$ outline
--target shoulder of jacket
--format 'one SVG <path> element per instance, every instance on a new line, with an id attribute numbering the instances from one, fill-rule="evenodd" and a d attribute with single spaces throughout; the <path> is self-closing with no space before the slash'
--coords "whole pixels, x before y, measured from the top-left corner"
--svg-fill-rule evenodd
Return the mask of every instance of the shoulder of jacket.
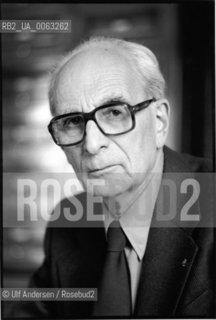
<path id="1" fill-rule="evenodd" d="M 165 146 L 164 149 L 165 171 L 170 172 L 213 172 L 213 162 L 209 159 L 194 156 L 189 154 L 183 153 L 179 153 Z"/>

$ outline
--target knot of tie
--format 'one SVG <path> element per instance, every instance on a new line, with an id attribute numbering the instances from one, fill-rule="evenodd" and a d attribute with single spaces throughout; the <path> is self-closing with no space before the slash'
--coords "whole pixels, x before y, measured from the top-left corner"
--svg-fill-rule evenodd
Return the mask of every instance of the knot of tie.
<path id="1" fill-rule="evenodd" d="M 107 249 L 108 251 L 117 252 L 121 252 L 125 247 L 127 243 L 127 238 L 122 229 L 119 221 L 118 220 L 114 220 L 110 225 L 108 229 L 107 236 Z"/>

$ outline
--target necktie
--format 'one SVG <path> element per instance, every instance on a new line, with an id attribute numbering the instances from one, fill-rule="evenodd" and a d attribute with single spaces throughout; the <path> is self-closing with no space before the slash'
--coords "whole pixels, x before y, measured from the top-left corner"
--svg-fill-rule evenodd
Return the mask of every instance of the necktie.
<path id="1" fill-rule="evenodd" d="M 130 289 L 129 272 L 124 250 L 127 242 L 127 239 L 120 225 L 119 221 L 115 220 L 110 225 L 107 234 L 107 253 L 104 267 L 100 284 L 98 290 L 98 301 L 94 303 L 93 311 L 93 315 L 98 316 L 127 316 L 131 315 L 131 304 Z"/>

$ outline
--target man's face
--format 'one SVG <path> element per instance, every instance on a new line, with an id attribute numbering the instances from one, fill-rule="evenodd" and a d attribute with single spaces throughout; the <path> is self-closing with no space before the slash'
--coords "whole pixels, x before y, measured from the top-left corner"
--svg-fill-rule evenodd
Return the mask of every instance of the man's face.
<path id="1" fill-rule="evenodd" d="M 86 129 L 86 135 L 84 141 L 77 145 L 63 148 L 69 162 L 73 167 L 84 187 L 87 188 L 87 184 L 92 185 L 93 181 L 98 180 L 94 188 L 94 195 L 111 196 L 118 195 L 136 188 L 141 184 L 151 171 L 155 163 L 157 150 L 156 143 L 156 122 L 154 113 L 151 106 L 149 108 L 137 112 L 135 116 L 136 120 L 136 127 L 130 132 L 117 136 L 106 136 L 100 131 L 95 122 L 91 120 L 87 122 Z M 153 97 L 146 96 L 142 83 L 137 73 L 133 69 L 125 58 L 119 54 L 101 49 L 94 49 L 92 51 L 78 55 L 68 62 L 59 73 L 57 77 L 55 98 L 56 102 L 56 115 L 72 112 L 89 112 L 100 106 L 115 100 L 126 102 L 131 106 Z M 100 187 L 102 183 L 105 187 Z"/>

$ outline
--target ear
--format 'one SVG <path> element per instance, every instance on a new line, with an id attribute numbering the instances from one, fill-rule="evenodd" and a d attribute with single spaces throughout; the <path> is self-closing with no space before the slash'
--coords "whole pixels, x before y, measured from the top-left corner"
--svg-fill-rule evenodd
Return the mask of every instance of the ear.
<path id="1" fill-rule="evenodd" d="M 156 141 L 157 149 L 159 149 L 163 147 L 166 141 L 167 136 L 169 127 L 169 123 L 170 109 L 169 102 L 165 99 L 161 99 L 156 101 L 155 106 L 156 126 Z"/>

